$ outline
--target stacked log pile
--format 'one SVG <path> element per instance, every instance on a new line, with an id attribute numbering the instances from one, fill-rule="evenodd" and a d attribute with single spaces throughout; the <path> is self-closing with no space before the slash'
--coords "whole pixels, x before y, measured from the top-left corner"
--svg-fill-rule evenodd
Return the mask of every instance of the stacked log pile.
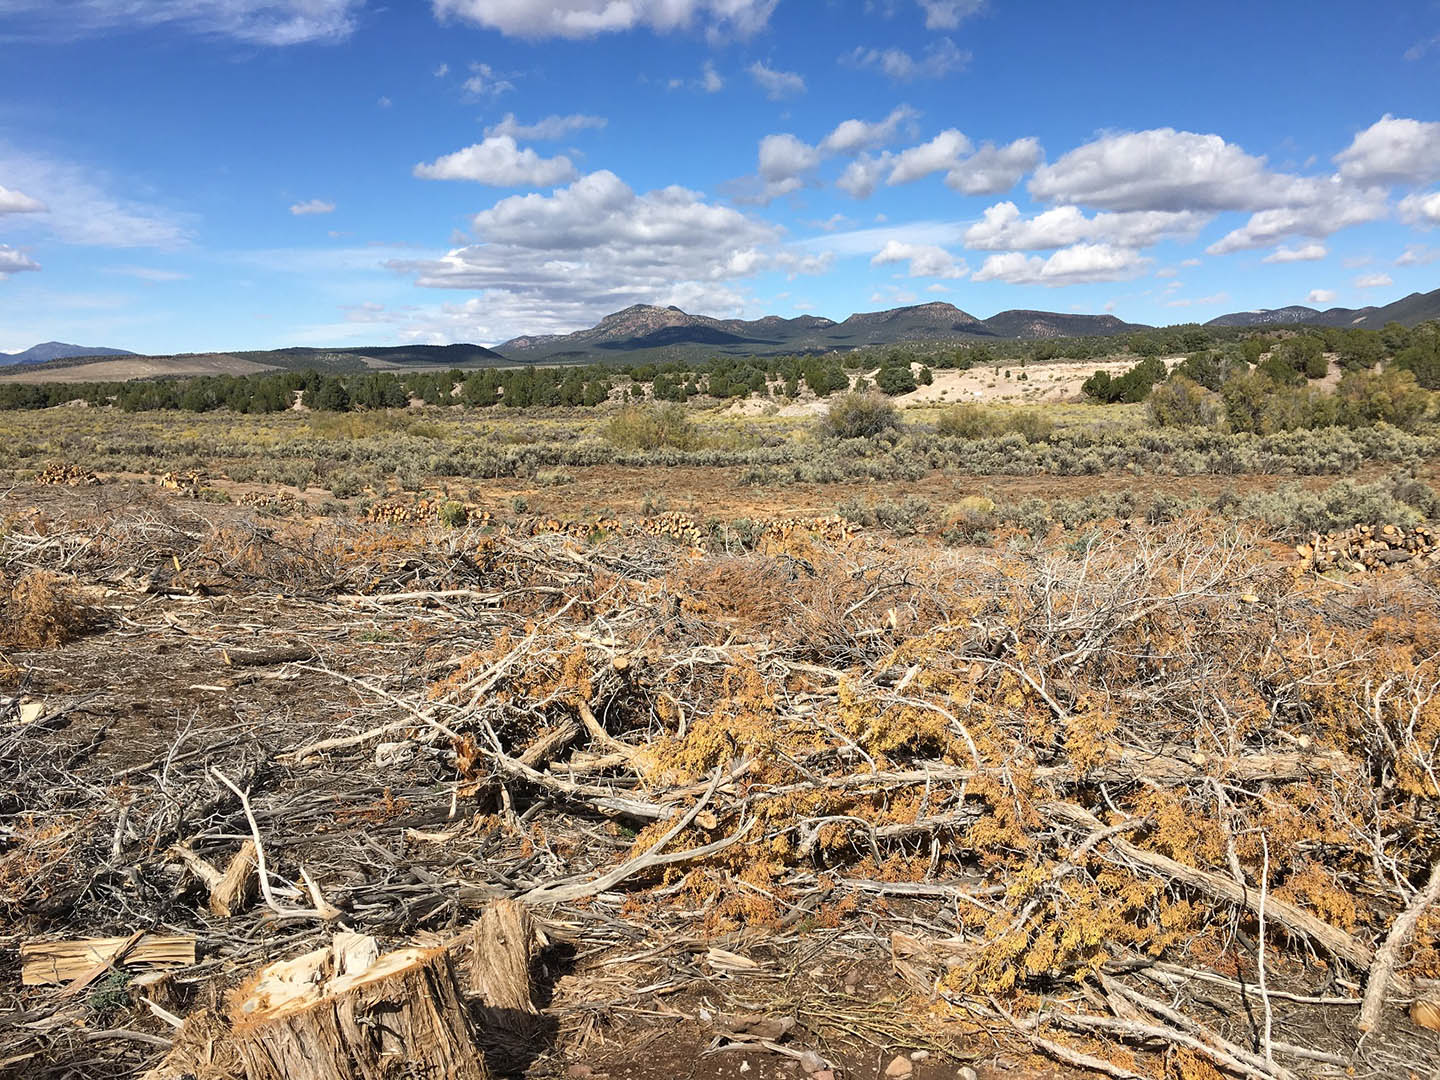
<path id="1" fill-rule="evenodd" d="M 453 513 L 455 519 L 450 524 L 486 527 L 495 523 L 492 512 L 473 502 L 465 502 L 437 497 L 425 497 L 417 500 L 390 499 L 373 504 L 365 510 L 363 517 L 368 522 L 392 525 L 435 525 L 441 518 L 441 511 L 448 507 L 459 507 Z"/>
<path id="2" fill-rule="evenodd" d="M 203 482 L 204 478 L 199 472 L 192 470 L 184 472 L 168 471 L 161 476 L 160 486 L 165 489 L 182 492 L 193 497 L 198 495 Z"/>
<path id="3" fill-rule="evenodd" d="M 1295 550 L 1303 568 L 1319 572 L 1334 569 L 1352 573 L 1371 572 L 1408 564 L 1420 566 L 1440 566 L 1440 533 L 1428 526 L 1403 527 L 1387 524 L 1382 526 L 1358 525 L 1341 532 L 1313 535 L 1309 542 L 1297 546 Z"/>
<path id="4" fill-rule="evenodd" d="M 99 485 L 101 481 L 96 474 L 73 464 L 52 463 L 36 476 L 36 484 L 75 487 Z"/>

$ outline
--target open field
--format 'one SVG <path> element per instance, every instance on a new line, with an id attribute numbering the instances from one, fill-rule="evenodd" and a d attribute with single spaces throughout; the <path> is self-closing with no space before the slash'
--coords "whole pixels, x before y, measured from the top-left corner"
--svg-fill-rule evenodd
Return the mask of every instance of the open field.
<path id="1" fill-rule="evenodd" d="M 803 1080 L 1094 1075 L 1192 1080 L 1421 1075 L 1440 1050 L 1424 1009 L 1440 996 L 1440 912 L 1422 902 L 1440 841 L 1440 540 L 1440 439 L 1427 424 L 1252 433 L 1154 426 L 1144 405 L 994 404 L 957 422 L 946 401 L 916 403 L 871 437 L 839 438 L 816 416 L 706 408 L 477 409 L 429 406 L 344 412 L 127 412 L 79 403 L 0 415 L 0 1071 L 27 1077 L 262 1077 L 267 1054 L 319 1054 L 317 1017 L 404 999 L 408 1025 L 432 1009 L 450 1034 L 404 1041 L 470 1062 L 464 1075 Z"/>

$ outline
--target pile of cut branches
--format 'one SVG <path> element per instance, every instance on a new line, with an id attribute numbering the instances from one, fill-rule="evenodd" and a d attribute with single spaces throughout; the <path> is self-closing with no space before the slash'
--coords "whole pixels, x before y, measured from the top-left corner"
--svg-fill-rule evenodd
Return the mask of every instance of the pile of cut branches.
<path id="1" fill-rule="evenodd" d="M 775 966 L 808 942 L 850 956 L 881 953 L 905 982 L 917 1025 L 980 1024 L 1031 1051 L 1114 1075 L 1289 1077 L 1357 1068 L 1387 1076 L 1423 1069 L 1440 1045 L 1419 1020 L 1440 989 L 1440 599 L 1433 570 L 1347 583 L 1294 576 L 1260 537 L 1202 515 L 1173 524 L 968 554 L 793 530 L 758 555 L 705 554 L 638 530 L 599 539 L 241 520 L 206 529 L 153 519 L 119 520 L 5 539 L 6 573 L 61 563 L 84 580 L 170 600 L 200 595 L 218 609 L 282 584 L 305 656 L 282 662 L 323 707 L 315 718 L 259 724 L 238 743 L 128 774 L 123 799 L 82 758 L 13 733 L 0 740 L 0 781 L 13 786 L 0 884 L 24 866 L 25 889 L 0 895 L 0 917 L 31 932 L 98 931 L 124 863 L 132 914 L 213 939 L 191 987 L 297 951 L 334 918 L 397 943 L 462 922 L 490 898 L 517 898 L 586 955 L 644 957 L 644 975 L 611 1003 L 688 985 L 711 969 Z M 264 899 L 225 924 L 205 912 L 202 883 L 175 874 L 171 845 L 182 841 L 217 865 L 247 836 L 263 853 Z M 347 626 L 411 644 L 388 668 L 343 645 Z M 555 1011 L 581 1025 L 593 1003 L 556 992 Z M 15 822 L 64 813 L 65 839 Z M 157 625 L 143 603 L 124 616 L 131 628 Z M 87 882 L 77 850 L 107 866 Z"/>

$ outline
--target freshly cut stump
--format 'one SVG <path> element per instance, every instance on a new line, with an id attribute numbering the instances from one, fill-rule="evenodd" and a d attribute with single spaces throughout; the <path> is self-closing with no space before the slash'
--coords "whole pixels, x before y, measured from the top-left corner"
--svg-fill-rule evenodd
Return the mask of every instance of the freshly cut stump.
<path id="1" fill-rule="evenodd" d="M 337 975 L 324 982 L 314 981 L 332 961 L 329 949 L 267 967 L 235 1003 L 230 1041 L 243 1080 L 395 1080 L 399 1077 L 422 1077 L 426 1080 L 488 1080 L 488 1073 L 458 981 L 446 950 L 409 948 L 381 956 L 365 969 Z"/>
<path id="2" fill-rule="evenodd" d="M 472 1000 L 483 1041 L 503 1051 L 509 1058 L 522 1059 L 541 1028 L 538 1013 L 533 1001 L 531 970 L 539 945 L 539 935 L 527 908 L 515 900 L 500 900 L 489 905 L 469 933 L 469 978 L 468 995 Z"/>

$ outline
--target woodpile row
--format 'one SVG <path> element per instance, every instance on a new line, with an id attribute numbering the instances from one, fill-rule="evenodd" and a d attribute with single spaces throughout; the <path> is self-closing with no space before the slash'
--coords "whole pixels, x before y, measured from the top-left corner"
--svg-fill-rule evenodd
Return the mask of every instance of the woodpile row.
<path id="1" fill-rule="evenodd" d="M 177 491 L 193 496 L 198 495 L 204 480 L 204 476 L 195 470 L 184 472 L 168 471 L 161 476 L 160 485 L 163 489 Z"/>
<path id="2" fill-rule="evenodd" d="M 55 463 L 48 466 L 36 476 L 36 484 L 75 487 L 99 485 L 101 481 L 95 473 L 85 470 L 74 464 Z"/>
<path id="3" fill-rule="evenodd" d="M 433 525 L 441 520 L 442 511 L 453 517 L 446 524 L 484 527 L 492 524 L 494 519 L 491 512 L 472 502 L 464 502 L 438 497 L 429 497 L 416 500 L 390 499 L 374 503 L 365 510 L 364 521 L 393 525 Z"/>
<path id="4" fill-rule="evenodd" d="M 1411 563 L 1423 566 L 1440 566 L 1440 536 L 1435 529 L 1423 525 L 1408 527 L 1387 524 L 1382 526 L 1360 525 L 1338 533 L 1316 534 L 1306 543 L 1297 546 L 1295 550 L 1303 569 L 1321 572 L 1334 569 L 1352 573 L 1370 572 Z"/>

